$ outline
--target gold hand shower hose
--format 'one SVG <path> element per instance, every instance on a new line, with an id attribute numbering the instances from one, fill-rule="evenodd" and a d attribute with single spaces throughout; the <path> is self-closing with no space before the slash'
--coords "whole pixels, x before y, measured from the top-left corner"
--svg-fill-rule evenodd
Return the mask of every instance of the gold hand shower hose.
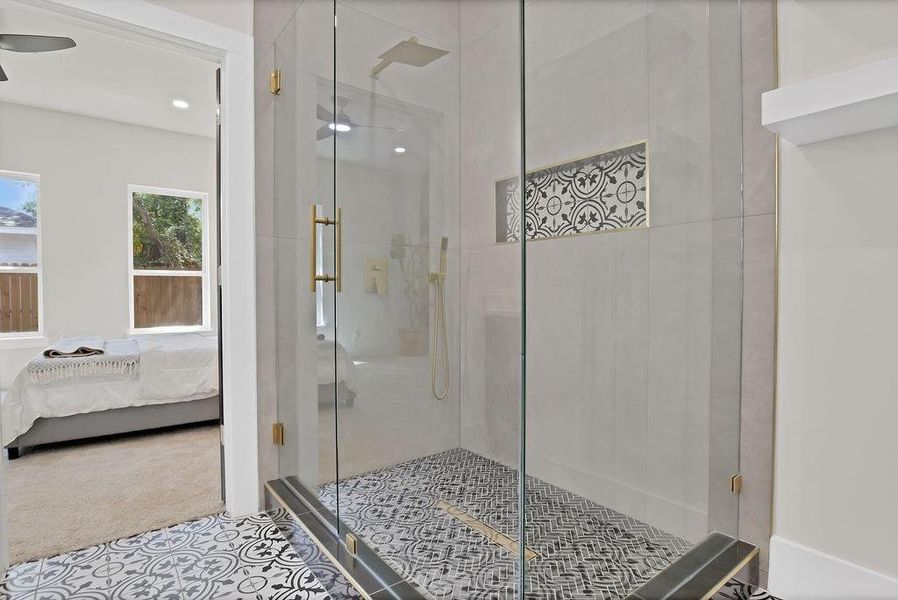
<path id="1" fill-rule="evenodd" d="M 431 357 L 432 393 L 435 398 L 441 400 L 447 396 L 449 389 L 450 381 L 448 357 L 448 348 L 445 297 L 445 283 L 447 271 L 447 260 L 448 238 L 443 236 L 441 240 L 440 263 L 440 272 L 430 273 L 430 281 L 435 285 L 434 316 L 433 322 L 434 326 Z M 444 384 L 438 391 L 438 363 L 444 373 Z"/>

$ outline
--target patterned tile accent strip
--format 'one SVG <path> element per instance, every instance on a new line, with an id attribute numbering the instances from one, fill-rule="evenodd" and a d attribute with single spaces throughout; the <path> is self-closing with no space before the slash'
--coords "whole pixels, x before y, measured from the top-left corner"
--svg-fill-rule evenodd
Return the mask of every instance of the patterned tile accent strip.
<path id="1" fill-rule="evenodd" d="M 223 514 L 199 519 L 171 527 L 49 558 L 13 566 L 0 586 L 0 597 L 15 600 L 35 599 L 128 600 L 147 599 L 178 600 L 327 600 L 328 593 L 309 568 L 300 558 L 267 515 L 257 515 L 235 520 Z"/>
<path id="2" fill-rule="evenodd" d="M 586 233 L 647 227 L 649 202 L 647 148 L 645 141 L 630 146 L 530 172 L 526 175 L 525 234 L 528 240 L 554 238 Z M 511 177 L 496 182 L 496 241 L 500 243 L 520 241 L 521 214 L 519 177 Z"/>

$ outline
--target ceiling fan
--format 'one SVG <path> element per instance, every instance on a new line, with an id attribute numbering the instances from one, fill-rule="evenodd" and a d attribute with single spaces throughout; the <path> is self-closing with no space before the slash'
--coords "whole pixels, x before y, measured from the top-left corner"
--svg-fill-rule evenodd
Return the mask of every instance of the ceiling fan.
<path id="1" fill-rule="evenodd" d="M 345 109 L 349 103 L 349 99 L 345 97 L 337 96 L 333 99 L 338 108 L 336 117 L 332 111 L 320 105 L 317 105 L 317 118 L 326 123 L 318 128 L 316 137 L 318 141 L 331 136 L 335 133 L 344 133 L 356 128 L 371 128 L 402 132 L 406 130 L 396 128 L 372 125 L 364 125 L 358 124 L 351 120 Z"/>
<path id="2" fill-rule="evenodd" d="M 23 53 L 32 53 L 56 51 L 74 47 L 76 44 L 71 38 L 54 36 L 15 34 L 0 34 L 0 50 L 4 50 Z M 0 82 L 7 81 L 8 77 L 0 65 Z"/>

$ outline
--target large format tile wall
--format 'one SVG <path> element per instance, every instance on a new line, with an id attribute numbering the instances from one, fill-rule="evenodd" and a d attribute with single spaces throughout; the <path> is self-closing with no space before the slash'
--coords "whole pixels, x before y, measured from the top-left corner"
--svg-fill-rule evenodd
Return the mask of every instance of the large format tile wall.
<path id="1" fill-rule="evenodd" d="M 702 537 L 709 526 L 735 533 L 735 503 L 729 492 L 729 476 L 738 464 L 741 209 L 738 15 L 734 4 L 695 2 L 527 2 L 526 6 L 526 168 L 536 169 L 647 139 L 651 174 L 650 229 L 549 240 L 528 244 L 526 274 L 527 472 L 692 540 Z M 519 171 L 520 134 L 517 2 L 462 3 L 462 236 L 466 281 L 464 285 L 462 439 L 465 446 L 509 464 L 517 463 L 517 443 L 518 372 L 513 369 L 519 346 L 520 246 L 495 244 L 493 183 Z"/>
<path id="2" fill-rule="evenodd" d="M 741 404 L 740 469 L 743 475 L 743 486 L 739 502 L 739 533 L 741 538 L 760 546 L 761 552 L 762 585 L 766 578 L 771 527 L 775 345 L 776 215 L 776 136 L 761 125 L 760 94 L 776 87 L 774 24 L 776 0 L 742 0 L 743 180 L 743 274 L 744 278 Z"/>

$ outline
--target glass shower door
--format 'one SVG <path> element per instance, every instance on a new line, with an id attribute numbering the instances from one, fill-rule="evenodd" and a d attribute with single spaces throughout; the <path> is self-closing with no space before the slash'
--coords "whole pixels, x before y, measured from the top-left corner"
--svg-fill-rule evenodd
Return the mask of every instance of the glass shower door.
<path id="1" fill-rule="evenodd" d="M 273 235 L 276 341 L 277 421 L 283 425 L 282 445 L 278 447 L 279 476 L 299 494 L 317 494 L 319 489 L 335 489 L 337 478 L 336 432 L 337 414 L 335 407 L 337 391 L 334 298 L 336 273 L 336 207 L 333 184 L 333 170 L 326 155 L 334 150 L 321 143 L 335 105 L 326 90 L 333 87 L 333 0 L 308 0 L 299 7 L 277 38 L 274 50 L 275 78 L 270 84 L 276 93 L 274 104 L 274 194 Z"/>
<path id="2" fill-rule="evenodd" d="M 370 2 L 337 3 L 336 16 L 336 86 L 321 93 L 336 102 L 335 132 L 322 143 L 328 167 L 335 170 L 335 201 L 343 219 L 342 253 L 343 287 L 335 298 L 337 325 L 337 377 L 342 383 L 337 398 L 340 496 L 338 508 L 342 520 L 370 543 L 387 530 L 387 521 L 410 510 L 408 488 L 376 484 L 367 474 L 398 466 L 458 446 L 457 335 L 447 336 L 456 323 L 458 250 L 457 207 L 453 193 L 455 184 L 447 142 L 457 120 L 457 105 L 450 97 L 457 89 L 457 54 L 450 54 L 445 45 L 372 16 Z M 377 58 L 397 45 L 422 64 L 411 66 Z M 430 272 L 447 274 L 431 281 Z M 449 344 L 457 349 L 449 361 Z"/>
<path id="3" fill-rule="evenodd" d="M 335 294 L 337 394 L 338 487 L 322 498 L 359 541 L 375 549 L 405 582 L 411 582 L 438 598 L 465 598 L 482 588 L 484 597 L 507 596 L 516 584 L 518 561 L 509 549 L 519 532 L 516 472 L 471 451 L 462 441 L 462 410 L 481 415 L 487 410 L 480 390 L 472 408 L 462 408 L 462 301 L 481 307 L 487 295 L 480 290 L 468 290 L 474 297 L 462 299 L 463 263 L 479 269 L 483 257 L 472 258 L 476 240 L 461 229 L 461 64 L 465 57 L 460 41 L 457 3 L 406 1 L 388 3 L 353 0 L 336 3 L 336 86 L 320 93 L 336 103 L 334 134 L 320 143 L 327 170 L 333 167 L 336 205 L 342 220 L 342 290 Z M 485 127 L 475 136 L 499 154 L 496 139 L 509 140 L 500 174 L 514 175 L 519 159 L 514 106 L 492 103 L 490 110 L 504 112 L 502 136 Z M 509 66 L 507 97 L 517 98 L 517 52 L 502 44 L 505 53 L 488 61 L 495 68 Z M 494 205 L 494 184 L 483 170 L 477 174 L 476 201 L 485 210 Z M 518 430 L 499 415 L 501 447 L 519 449 Z M 504 363 L 518 364 L 515 317 L 506 320 L 511 342 Z M 471 445 L 487 445 L 484 421 L 470 428 Z M 515 33 L 516 1 L 504 4 L 509 22 L 502 35 Z M 517 414 L 518 399 L 510 388 L 513 414 Z M 477 227 L 491 241 L 494 229 Z M 509 281 L 516 271 L 513 267 L 502 274 Z M 470 338 L 480 338 L 480 331 L 472 327 Z M 496 45 L 481 44 L 482 53 Z M 466 240 L 471 251 L 463 258 Z"/>

